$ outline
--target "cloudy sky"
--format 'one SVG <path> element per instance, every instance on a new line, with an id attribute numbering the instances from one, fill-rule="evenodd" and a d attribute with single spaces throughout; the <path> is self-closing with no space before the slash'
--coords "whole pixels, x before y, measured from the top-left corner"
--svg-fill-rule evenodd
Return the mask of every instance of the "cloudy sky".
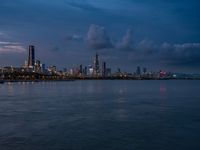
<path id="1" fill-rule="evenodd" d="M 125 71 L 135 71 L 136 66 L 146 67 L 150 70 L 157 70 L 161 69 L 179 72 L 200 72 L 200 4 L 199 0 L 105 0 L 14 0 L 0 0 L 0 66 L 10 65 L 21 66 L 27 58 L 28 52 L 28 45 L 32 44 L 36 46 L 36 57 L 48 65 L 58 65 L 60 68 L 65 67 L 69 68 L 78 66 L 79 64 L 90 65 L 96 52 L 99 53 L 101 61 L 105 60 L 113 70 L 120 68 Z"/>

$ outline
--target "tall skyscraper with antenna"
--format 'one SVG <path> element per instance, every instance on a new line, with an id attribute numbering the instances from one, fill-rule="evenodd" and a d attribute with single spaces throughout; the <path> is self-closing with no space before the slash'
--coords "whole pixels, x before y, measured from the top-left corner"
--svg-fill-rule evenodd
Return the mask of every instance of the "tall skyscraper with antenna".
<path id="1" fill-rule="evenodd" d="M 98 53 L 96 53 L 94 61 L 94 66 L 93 67 L 94 71 L 94 75 L 99 75 L 100 74 L 100 70 L 99 59 Z"/>

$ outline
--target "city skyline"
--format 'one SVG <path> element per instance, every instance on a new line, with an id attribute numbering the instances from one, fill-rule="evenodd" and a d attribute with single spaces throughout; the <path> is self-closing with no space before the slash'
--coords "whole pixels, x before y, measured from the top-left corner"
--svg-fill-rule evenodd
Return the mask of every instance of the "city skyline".
<path id="1" fill-rule="evenodd" d="M 200 61 L 200 32 L 198 28 L 200 24 L 198 7 L 200 3 L 195 0 L 189 2 L 185 0 L 181 1 L 156 1 L 156 3 L 135 0 L 119 1 L 115 4 L 113 0 L 103 1 L 93 0 L 81 1 L 61 0 L 56 2 L 51 0 L 47 3 L 46 1 L 42 0 L 29 1 L 19 0 L 15 2 L 9 0 L 0 2 L 0 16 L 1 20 L 0 27 L 0 62 L 1 66 L 6 66 L 13 65 L 20 66 L 24 63 L 24 59 L 28 57 L 27 46 L 31 44 L 36 46 L 37 55 L 38 59 L 42 60 L 48 65 L 55 65 L 61 68 L 75 66 L 79 64 L 84 64 L 89 65 L 94 54 L 98 52 L 104 60 L 108 63 L 110 67 L 115 69 L 123 67 L 123 71 L 135 71 L 136 66 L 143 66 L 153 70 L 157 70 L 162 69 L 170 71 L 199 73 Z"/>
<path id="2" fill-rule="evenodd" d="M 67 68 L 66 66 L 62 68 L 62 69 L 55 65 L 50 63 L 51 62 L 47 62 L 48 66 L 41 60 L 36 56 L 40 54 L 38 54 L 34 51 L 37 49 L 34 45 L 29 45 L 27 50 L 28 54 L 26 59 L 25 57 L 24 63 L 19 66 L 13 65 L 4 66 L 0 66 L 0 70 L 11 73 L 15 70 L 15 71 L 23 73 L 23 72 L 45 74 L 55 74 L 59 75 L 64 73 L 66 75 L 71 75 L 75 77 L 80 76 L 101 77 L 110 77 L 114 75 L 115 76 L 128 75 L 140 77 L 140 76 L 150 74 L 148 75 L 157 74 L 155 75 L 160 74 L 168 75 L 168 73 L 173 76 L 173 73 L 179 73 L 177 72 L 172 72 L 168 70 L 168 71 L 162 69 L 158 70 L 148 70 L 147 72 L 147 68 L 143 66 L 137 66 L 134 71 L 134 69 L 131 71 L 124 70 L 124 68 L 116 68 L 116 66 L 113 68 L 107 67 L 108 65 L 106 61 L 99 56 L 98 52 L 96 52 L 94 57 L 90 58 L 92 61 L 88 64 L 76 64 Z M 184 74 L 183 71 L 182 74 Z"/>
<path id="3" fill-rule="evenodd" d="M 42 81 L 65 81 L 84 80 L 174 80 L 176 79 L 181 80 L 185 79 L 190 80 L 199 79 L 199 74 L 195 74 L 189 73 L 191 74 L 173 72 L 169 71 L 162 70 L 156 71 L 150 71 L 145 67 L 141 68 L 140 66 L 137 66 L 136 70 L 131 72 L 123 71 L 123 67 L 113 71 L 113 68 L 108 68 L 105 60 L 100 60 L 98 52 L 95 55 L 93 61 L 91 65 L 80 64 L 69 68 L 58 69 L 56 65 L 51 65 L 46 67 L 46 64 L 45 64 L 34 55 L 36 55 L 35 50 L 35 45 L 29 45 L 28 52 L 28 56 L 24 64 L 20 67 L 12 66 L 8 66 L 0 67 L 0 73 L 1 83 L 4 83 L 4 81 L 13 82 L 24 82 L 37 81 L 35 82 Z"/>

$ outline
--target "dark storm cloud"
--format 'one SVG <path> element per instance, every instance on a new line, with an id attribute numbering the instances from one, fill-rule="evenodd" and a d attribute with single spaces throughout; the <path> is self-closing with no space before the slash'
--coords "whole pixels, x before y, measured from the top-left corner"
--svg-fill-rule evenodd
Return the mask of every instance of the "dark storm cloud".
<path id="1" fill-rule="evenodd" d="M 89 28 L 89 30 L 87 34 L 86 41 L 86 42 L 90 48 L 97 49 L 111 48 L 112 46 L 112 44 L 110 38 L 107 33 L 104 27 L 103 27 L 96 25 L 92 24 Z"/>

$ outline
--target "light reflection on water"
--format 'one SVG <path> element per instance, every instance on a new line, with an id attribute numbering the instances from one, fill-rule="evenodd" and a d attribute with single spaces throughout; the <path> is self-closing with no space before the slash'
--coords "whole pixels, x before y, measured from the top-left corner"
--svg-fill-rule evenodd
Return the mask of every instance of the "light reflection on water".
<path id="1" fill-rule="evenodd" d="M 18 149 L 21 150 L 36 150 L 73 149 L 77 150 L 86 149 L 107 149 L 111 150 L 120 149 L 126 150 L 133 149 L 160 149 L 164 150 L 179 149 L 200 149 L 199 141 L 200 137 L 200 95 L 199 91 L 200 87 L 200 81 L 76 81 L 74 82 L 40 82 L 30 83 L 26 82 L 18 83 L 7 83 L 0 86 L 0 150 Z"/>
<path id="2" fill-rule="evenodd" d="M 116 98 L 117 104 L 117 118 L 122 121 L 124 121 L 128 119 L 128 115 L 129 115 L 127 110 L 126 108 L 127 96 L 126 98 L 127 89 L 126 87 L 122 87 L 120 88 L 119 89 L 117 99 Z"/>
<path id="3" fill-rule="evenodd" d="M 8 85 L 8 95 L 11 96 L 13 95 L 13 84 L 9 82 Z"/>

